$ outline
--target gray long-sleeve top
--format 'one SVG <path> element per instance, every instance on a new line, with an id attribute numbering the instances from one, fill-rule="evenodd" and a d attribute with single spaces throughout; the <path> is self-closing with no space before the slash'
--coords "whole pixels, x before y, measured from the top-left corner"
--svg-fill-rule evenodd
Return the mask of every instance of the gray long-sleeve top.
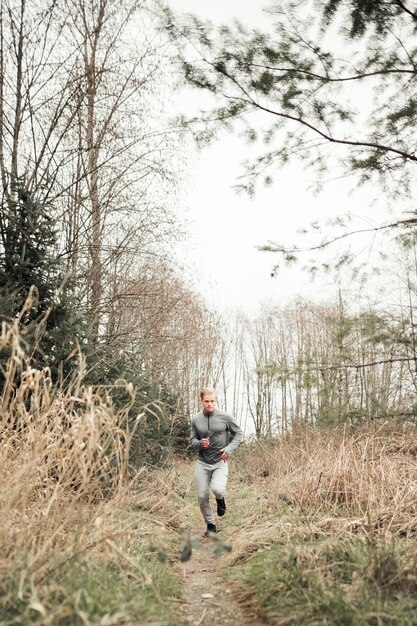
<path id="1" fill-rule="evenodd" d="M 210 414 L 201 411 L 192 418 L 191 427 L 191 444 L 198 452 L 198 459 L 206 463 L 211 464 L 217 463 L 220 459 L 222 448 L 230 456 L 237 447 L 243 440 L 244 434 L 239 426 L 230 415 L 221 410 L 216 409 Z M 210 436 L 210 444 L 208 448 L 201 447 L 201 439 Z"/>

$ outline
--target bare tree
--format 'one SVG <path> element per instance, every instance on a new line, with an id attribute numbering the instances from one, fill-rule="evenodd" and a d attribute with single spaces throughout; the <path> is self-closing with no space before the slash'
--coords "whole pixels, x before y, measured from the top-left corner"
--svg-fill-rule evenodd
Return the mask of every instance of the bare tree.
<path id="1" fill-rule="evenodd" d="M 62 4 L 47 0 L 35 5 L 24 0 L 6 0 L 1 4 L 0 41 L 1 50 L 0 103 L 0 165 L 3 194 L 10 198 L 18 180 L 24 179 L 26 187 L 42 191 L 43 198 L 51 208 L 51 219 L 62 222 L 62 254 L 68 258 L 68 268 L 80 286 L 80 298 L 87 304 L 95 319 L 96 335 L 107 336 L 117 327 L 118 306 L 117 301 L 118 287 L 153 256 L 161 258 L 169 255 L 169 245 L 181 236 L 181 229 L 172 210 L 172 196 L 178 179 L 181 160 L 178 135 L 170 124 L 166 104 L 169 94 L 169 70 L 163 40 L 153 23 L 152 2 L 103 0 L 93 3 L 77 0 Z M 13 214 L 1 215 L 3 230 L 13 226 Z M 170 169 L 169 162 L 175 164 L 176 176 Z"/>
<path id="2" fill-rule="evenodd" d="M 10 197 L 19 179 L 24 178 L 26 187 L 30 189 L 44 189 L 44 199 L 48 198 L 59 169 L 66 162 L 66 156 L 61 150 L 64 137 L 74 120 L 74 113 L 68 116 L 69 106 L 77 91 L 77 83 L 69 79 L 68 70 L 74 63 L 71 50 L 58 45 L 62 34 L 62 25 L 58 20 L 55 2 L 45 0 L 40 8 L 23 0 L 5 0 L 0 7 L 0 47 L 1 51 L 0 94 L 0 164 L 2 189 L 6 197 Z M 61 69 L 63 77 L 57 80 Z"/>
<path id="3" fill-rule="evenodd" d="M 118 271 L 137 270 L 146 253 L 163 255 L 163 243 L 173 239 L 174 223 L 167 196 L 176 182 L 167 164 L 178 141 L 168 124 L 163 104 L 167 97 L 165 82 L 167 72 L 163 44 L 152 24 L 147 2 L 119 2 L 103 0 L 93 4 L 80 0 L 74 0 L 69 4 L 68 35 L 78 52 L 78 71 L 81 76 L 79 101 L 74 103 L 77 112 L 76 142 L 78 146 L 78 157 L 73 170 L 74 184 L 81 179 L 68 223 L 69 236 L 77 237 L 78 247 L 72 251 L 79 256 L 81 251 L 87 265 L 89 302 L 97 320 L 97 327 L 108 317 L 107 297 L 113 302 L 112 315 L 116 313 L 115 300 L 114 264 Z M 74 232 L 75 222 L 79 229 Z"/>
<path id="4" fill-rule="evenodd" d="M 158 262 L 149 262 L 138 274 L 125 283 L 124 290 L 120 292 L 118 298 L 122 303 L 119 319 L 119 325 L 115 333 L 118 338 L 117 345 L 124 350 L 135 352 L 140 360 L 139 369 L 146 372 L 153 382 L 165 384 L 167 388 L 172 389 L 181 400 L 183 409 L 188 413 L 195 408 L 199 387 L 209 384 L 216 386 L 222 374 L 217 354 L 221 345 L 221 336 L 218 320 L 186 285 L 183 279 L 174 272 L 171 267 Z"/>

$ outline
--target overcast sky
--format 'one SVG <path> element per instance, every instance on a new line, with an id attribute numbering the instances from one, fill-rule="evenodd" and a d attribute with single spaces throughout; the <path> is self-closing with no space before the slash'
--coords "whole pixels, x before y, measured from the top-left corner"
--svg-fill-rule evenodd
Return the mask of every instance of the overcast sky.
<path id="1" fill-rule="evenodd" d="M 344 213 L 349 210 L 357 214 L 356 228 L 376 225 L 368 218 L 367 198 L 359 193 L 353 206 L 346 181 L 335 181 L 327 186 L 324 193 L 317 197 L 307 189 L 312 182 L 311 175 L 295 164 L 277 172 L 272 187 L 260 189 L 253 200 L 231 189 L 241 171 L 241 160 L 248 155 L 249 148 L 236 136 L 224 135 L 220 140 L 199 154 L 195 153 L 189 166 L 186 202 L 188 208 L 191 237 L 185 257 L 196 277 L 199 289 L 211 306 L 226 309 L 240 308 L 252 315 L 264 300 L 284 304 L 299 295 L 309 299 L 332 300 L 336 287 L 334 278 L 322 277 L 315 282 L 299 268 L 281 268 L 275 278 L 271 278 L 271 269 L 278 260 L 273 254 L 258 251 L 257 247 L 271 240 L 290 245 L 295 242 L 298 228 L 307 228 L 311 222 Z M 261 9 L 263 3 L 238 0 L 169 0 L 171 7 L 178 13 L 191 12 L 211 21 L 226 22 L 236 17 L 245 23 L 256 25 L 268 23 Z M 358 249 L 363 254 L 368 240 L 358 241 Z"/>

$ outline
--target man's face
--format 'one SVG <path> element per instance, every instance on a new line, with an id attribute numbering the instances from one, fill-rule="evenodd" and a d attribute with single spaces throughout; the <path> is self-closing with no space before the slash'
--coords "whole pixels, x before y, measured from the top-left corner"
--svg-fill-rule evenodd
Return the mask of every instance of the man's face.
<path id="1" fill-rule="evenodd" d="M 216 396 L 212 393 L 208 394 L 204 394 L 203 398 L 201 402 L 203 409 L 206 413 L 210 413 L 214 411 L 216 402 Z"/>

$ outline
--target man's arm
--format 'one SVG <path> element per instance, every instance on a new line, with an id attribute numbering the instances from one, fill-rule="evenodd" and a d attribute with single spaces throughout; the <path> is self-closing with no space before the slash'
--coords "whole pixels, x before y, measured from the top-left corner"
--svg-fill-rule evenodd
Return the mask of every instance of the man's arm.
<path id="1" fill-rule="evenodd" d="M 191 424 L 191 429 L 190 440 L 192 447 L 198 451 L 202 448 L 200 436 L 197 429 L 194 419 L 193 417 Z"/>
<path id="2" fill-rule="evenodd" d="M 244 438 L 244 433 L 240 427 L 232 417 L 228 416 L 227 425 L 228 423 L 228 429 L 232 436 L 231 440 L 229 443 L 224 449 L 223 453 L 229 457 L 233 452 L 242 442 Z"/>

